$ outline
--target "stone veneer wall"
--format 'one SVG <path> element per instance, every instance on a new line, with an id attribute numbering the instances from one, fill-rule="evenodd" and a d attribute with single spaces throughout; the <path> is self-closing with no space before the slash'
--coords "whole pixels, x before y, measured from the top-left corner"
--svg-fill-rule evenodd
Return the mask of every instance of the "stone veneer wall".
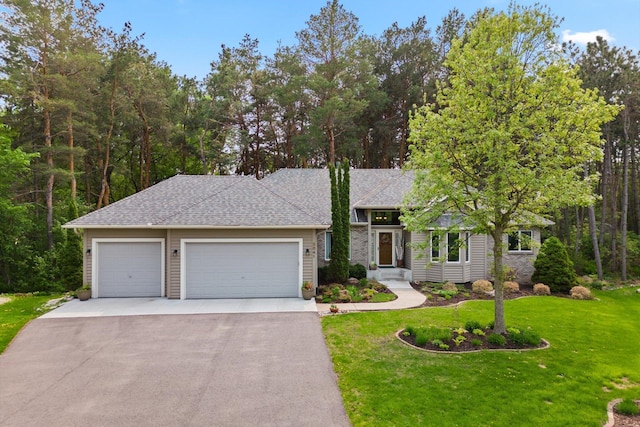
<path id="1" fill-rule="evenodd" d="M 356 227 L 351 227 L 350 231 L 351 247 L 351 256 L 350 263 L 355 264 L 359 263 L 366 267 L 368 264 L 368 234 L 366 226 L 360 226 Z M 329 261 L 325 260 L 325 230 L 317 234 L 317 243 L 318 267 L 322 267 L 328 265 Z"/>

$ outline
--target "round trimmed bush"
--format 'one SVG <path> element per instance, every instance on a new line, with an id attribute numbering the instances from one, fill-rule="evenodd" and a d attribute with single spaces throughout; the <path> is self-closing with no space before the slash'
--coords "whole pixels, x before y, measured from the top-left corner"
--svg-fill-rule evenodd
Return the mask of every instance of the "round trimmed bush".
<path id="1" fill-rule="evenodd" d="M 535 282 L 542 282 L 548 285 L 552 292 L 564 293 L 568 293 L 571 288 L 577 284 L 577 276 L 572 263 L 565 248 L 558 238 L 554 237 L 550 237 L 542 245 L 534 263 L 535 270 L 532 279 Z"/>
<path id="2" fill-rule="evenodd" d="M 572 288 L 571 287 L 570 294 L 571 298 L 575 299 L 584 300 L 592 299 L 591 291 L 587 288 L 582 286 L 576 286 Z"/>
<path id="3" fill-rule="evenodd" d="M 519 285 L 517 282 L 513 281 L 507 281 L 503 283 L 503 288 L 504 292 L 509 293 L 515 293 L 519 292 Z"/>
<path id="4" fill-rule="evenodd" d="M 533 286 L 533 293 L 536 295 L 549 295 L 551 294 L 549 286 L 546 285 L 542 283 L 538 283 Z"/>
<path id="5" fill-rule="evenodd" d="M 364 265 L 360 264 L 353 264 L 355 265 L 350 265 L 349 270 L 349 276 L 355 278 L 359 280 L 365 278 L 366 278 L 366 269 Z"/>
<path id="6" fill-rule="evenodd" d="M 477 280 L 472 283 L 472 291 L 477 293 L 490 292 L 494 289 L 493 288 L 492 284 L 488 280 L 480 279 L 481 280 Z"/>

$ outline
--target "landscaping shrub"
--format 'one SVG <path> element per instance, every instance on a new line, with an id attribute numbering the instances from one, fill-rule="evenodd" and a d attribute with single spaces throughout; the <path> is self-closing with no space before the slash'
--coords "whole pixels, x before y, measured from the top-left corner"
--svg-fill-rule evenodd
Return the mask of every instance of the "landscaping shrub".
<path id="1" fill-rule="evenodd" d="M 477 280 L 472 283 L 472 291 L 477 293 L 490 292 L 494 289 L 493 288 L 492 283 L 487 280 L 479 279 L 481 280 Z"/>
<path id="2" fill-rule="evenodd" d="M 536 346 L 540 344 L 541 340 L 540 336 L 534 332 L 528 329 L 522 330 L 514 328 L 510 328 L 508 332 L 509 338 L 511 341 L 518 345 L 523 346 L 527 345 Z"/>
<path id="3" fill-rule="evenodd" d="M 487 341 L 492 344 L 500 346 L 504 346 L 506 343 L 506 339 L 503 335 L 494 333 L 492 333 L 487 337 Z"/>
<path id="4" fill-rule="evenodd" d="M 617 413 L 628 416 L 633 416 L 637 415 L 640 411 L 638 407 L 634 401 L 629 399 L 624 399 L 614 407 Z"/>
<path id="5" fill-rule="evenodd" d="M 542 283 L 538 283 L 533 286 L 533 293 L 536 295 L 549 295 L 551 294 L 550 289 L 548 286 Z"/>
<path id="6" fill-rule="evenodd" d="M 319 284 L 324 284 L 328 283 L 328 266 L 323 266 L 325 267 L 319 267 L 318 270 L 318 280 Z"/>
<path id="7" fill-rule="evenodd" d="M 359 264 L 350 265 L 349 270 L 349 276 L 358 279 L 358 280 L 366 278 L 366 269 L 364 265 L 357 263 Z"/>
<path id="8" fill-rule="evenodd" d="M 456 284 L 451 282 L 447 282 L 442 286 L 442 290 L 447 291 L 458 291 L 458 288 Z"/>
<path id="9" fill-rule="evenodd" d="M 567 293 L 577 282 L 577 277 L 571 260 L 568 255 L 566 250 L 558 238 L 554 237 L 550 237 L 543 244 L 534 263 L 535 270 L 532 279 L 535 282 L 543 282 L 548 285 L 553 292 Z"/>
<path id="10" fill-rule="evenodd" d="M 464 328 L 465 329 L 469 331 L 472 331 L 476 329 L 483 329 L 483 325 L 480 324 L 480 322 L 474 320 L 470 320 L 465 323 Z"/>
<path id="11" fill-rule="evenodd" d="M 504 288 L 503 289 L 505 293 L 514 293 L 519 292 L 519 285 L 517 282 L 513 281 L 507 281 L 503 283 Z"/>
<path id="12" fill-rule="evenodd" d="M 571 298 L 575 299 L 584 300 L 592 299 L 591 291 L 587 288 L 582 286 L 576 286 L 572 288 L 571 287 L 570 294 Z"/>

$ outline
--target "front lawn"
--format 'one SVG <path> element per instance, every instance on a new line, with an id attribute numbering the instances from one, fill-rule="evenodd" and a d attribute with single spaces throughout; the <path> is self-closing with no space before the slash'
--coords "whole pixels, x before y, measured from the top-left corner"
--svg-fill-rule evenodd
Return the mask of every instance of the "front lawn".
<path id="1" fill-rule="evenodd" d="M 19 295 L 3 295 L 3 297 L 7 297 L 11 300 L 0 305 L 0 354 L 4 351 L 14 337 L 26 323 L 54 308 L 55 307 L 44 307 L 49 300 L 60 298 L 62 295 L 32 295 L 28 294 L 23 296 Z"/>
<path id="2" fill-rule="evenodd" d="M 606 403 L 618 397 L 640 399 L 640 296 L 633 287 L 614 291 L 594 291 L 595 300 L 581 301 L 555 297 L 534 297 L 505 301 L 507 324 L 532 328 L 552 345 L 548 349 L 532 351 L 433 354 L 411 348 L 399 341 L 393 334 L 409 325 L 462 326 L 471 319 L 487 324 L 493 317 L 493 301 L 470 301 L 456 307 L 356 313 L 323 317 L 322 324 L 348 415 L 355 426 L 374 425 L 414 426 L 502 426 L 525 425 L 566 426 L 602 426 L 606 421 Z"/>

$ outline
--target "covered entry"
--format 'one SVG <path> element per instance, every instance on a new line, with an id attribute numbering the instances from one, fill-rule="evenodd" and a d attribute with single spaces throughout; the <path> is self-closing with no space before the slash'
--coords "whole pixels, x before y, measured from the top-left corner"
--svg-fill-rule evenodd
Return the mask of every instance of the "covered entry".
<path id="1" fill-rule="evenodd" d="M 213 298 L 239 298 L 298 297 L 302 278 L 302 239 L 182 239 L 181 244 L 181 284 L 180 291 L 182 299 Z"/>

